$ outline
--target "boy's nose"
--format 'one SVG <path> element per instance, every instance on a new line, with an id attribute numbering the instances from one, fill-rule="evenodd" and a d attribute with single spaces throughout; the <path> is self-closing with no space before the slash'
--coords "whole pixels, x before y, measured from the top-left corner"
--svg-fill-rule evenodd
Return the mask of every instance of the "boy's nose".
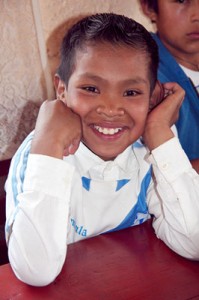
<path id="1" fill-rule="evenodd" d="M 191 15 L 191 19 L 192 21 L 196 21 L 199 22 L 199 0 L 193 0 L 192 3 L 192 5 L 190 7 L 191 13 L 190 11 Z"/>
<path id="2" fill-rule="evenodd" d="M 98 114 L 102 114 L 109 117 L 122 116 L 124 115 L 124 109 L 120 107 L 113 105 L 99 105 L 96 110 Z"/>

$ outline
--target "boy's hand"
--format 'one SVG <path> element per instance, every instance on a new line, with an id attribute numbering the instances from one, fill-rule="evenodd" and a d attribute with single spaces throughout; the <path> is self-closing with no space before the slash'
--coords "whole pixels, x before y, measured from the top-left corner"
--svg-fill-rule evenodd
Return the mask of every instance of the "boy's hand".
<path id="1" fill-rule="evenodd" d="M 70 108 L 68 108 L 64 102 L 60 100 L 56 100 L 50 101 L 46 100 L 41 106 L 37 120 L 36 125 L 35 132 L 31 148 L 31 153 L 40 154 L 46 155 L 62 159 L 64 155 L 74 154 L 78 148 L 81 138 L 82 132 L 81 128 L 81 124 L 79 116 L 73 112 Z"/>
<path id="2" fill-rule="evenodd" d="M 184 99 L 185 93 L 183 89 L 176 83 L 167 83 L 163 84 L 165 95 L 164 100 L 153 109 L 150 112 L 147 117 L 145 129 L 143 137 L 146 144 L 150 150 L 152 150 L 165 142 L 173 137 L 174 135 L 171 129 L 170 129 L 173 124 L 177 121 L 180 107 Z"/>

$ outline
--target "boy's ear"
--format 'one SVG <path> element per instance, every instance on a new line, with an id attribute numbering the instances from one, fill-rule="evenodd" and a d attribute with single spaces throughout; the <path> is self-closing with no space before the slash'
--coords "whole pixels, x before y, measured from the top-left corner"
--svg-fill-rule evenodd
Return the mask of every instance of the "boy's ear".
<path id="1" fill-rule="evenodd" d="M 142 0 L 140 0 L 140 4 L 143 12 L 151 21 L 151 22 L 154 23 L 156 22 L 157 14 L 153 9 L 149 6 L 148 1 Z"/>
<path id="2" fill-rule="evenodd" d="M 161 84 L 159 80 L 157 80 L 155 87 L 150 98 L 149 108 L 149 112 L 150 111 L 154 108 L 160 103 L 164 100 L 165 94 L 163 85 Z"/>
<path id="3" fill-rule="evenodd" d="M 66 87 L 65 83 L 61 80 L 58 74 L 55 74 L 54 77 L 54 86 L 56 91 L 56 95 L 57 99 L 63 100 L 65 97 Z"/>

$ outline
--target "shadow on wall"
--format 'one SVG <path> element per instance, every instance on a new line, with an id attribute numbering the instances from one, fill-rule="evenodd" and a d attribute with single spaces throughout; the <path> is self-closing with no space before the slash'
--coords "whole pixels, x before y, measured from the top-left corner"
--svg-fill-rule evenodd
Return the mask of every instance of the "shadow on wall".
<path id="1" fill-rule="evenodd" d="M 85 17 L 89 14 L 82 14 L 69 19 L 61 24 L 53 30 L 46 42 L 47 52 L 49 63 L 50 68 L 52 77 L 54 77 L 54 75 L 59 64 L 60 57 L 59 52 L 60 54 L 60 48 L 62 40 L 65 34 L 71 26 L 84 17 Z"/>
<path id="2" fill-rule="evenodd" d="M 1 117 L 0 123 L 2 126 L 2 132 L 0 138 L 0 142 L 2 147 L 0 151 L 1 160 L 11 158 L 27 135 L 32 131 L 35 126 L 37 116 L 39 111 L 40 103 L 33 102 L 27 99 L 27 101 L 21 109 L 15 107 L 11 108 L 5 115 Z M 9 121 L 10 117 L 8 114 L 12 115 L 14 120 Z"/>
<path id="3" fill-rule="evenodd" d="M 30 132 L 34 129 L 37 117 L 39 110 L 41 104 L 28 100 L 27 101 L 27 102 L 23 108 L 21 115 L 19 124 L 17 130 L 16 136 L 14 138 L 13 142 L 16 143 L 18 139 L 20 133 L 22 138 L 23 137 L 22 141 L 23 141 Z M 25 126 L 28 124 L 28 127 Z M 22 133 L 23 135 L 22 137 Z"/>

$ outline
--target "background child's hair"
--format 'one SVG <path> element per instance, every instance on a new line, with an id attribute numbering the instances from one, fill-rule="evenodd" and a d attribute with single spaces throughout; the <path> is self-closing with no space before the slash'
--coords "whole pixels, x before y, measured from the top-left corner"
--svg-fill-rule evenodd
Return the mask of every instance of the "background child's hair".
<path id="1" fill-rule="evenodd" d="M 158 12 L 158 0 L 140 0 L 140 2 L 147 3 L 149 8 L 150 8 L 156 12 L 157 14 Z"/>
<path id="2" fill-rule="evenodd" d="M 116 46 L 120 45 L 124 46 L 131 47 L 144 53 L 149 59 L 149 75 L 151 86 L 151 90 L 153 90 L 157 79 L 158 57 L 158 51 L 157 46 L 150 34 L 142 25 L 131 19 L 125 16 L 109 13 L 102 13 L 88 16 L 79 21 L 69 29 L 63 40 L 61 48 L 61 61 L 57 73 L 67 86 L 70 77 L 75 67 L 75 55 L 77 50 L 81 50 L 88 45 L 94 45 L 97 43 L 108 43 Z M 108 61 L 107 66 L 108 68 Z"/>

